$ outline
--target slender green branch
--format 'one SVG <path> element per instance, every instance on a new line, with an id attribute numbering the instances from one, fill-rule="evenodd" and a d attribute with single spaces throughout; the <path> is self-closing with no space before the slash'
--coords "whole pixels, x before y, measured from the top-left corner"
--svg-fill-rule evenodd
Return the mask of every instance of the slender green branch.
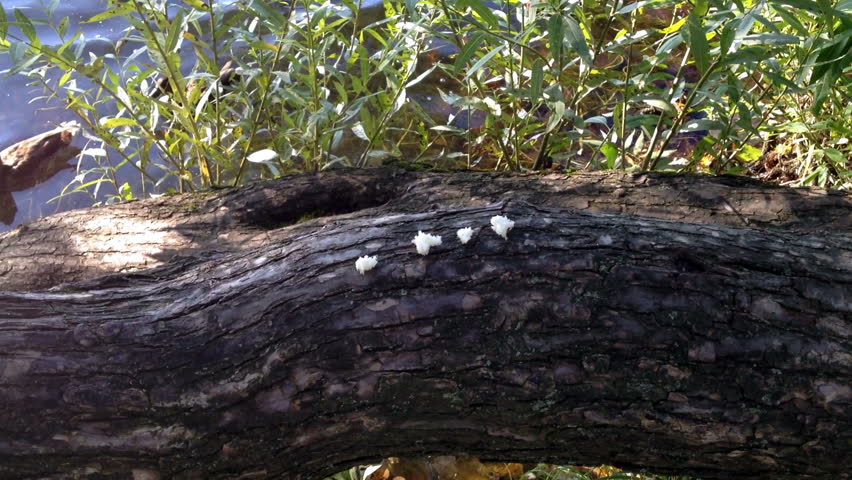
<path id="1" fill-rule="evenodd" d="M 211 48 L 213 56 L 213 61 L 217 68 L 220 68 L 219 36 L 217 30 L 217 25 L 215 11 L 215 2 L 211 0 L 208 5 L 209 11 L 209 20 L 211 40 Z M 213 145 L 220 148 L 222 133 L 221 96 L 221 84 L 216 84 L 213 90 L 215 96 L 214 111 L 215 119 Z M 218 185 L 221 181 L 221 165 L 217 162 L 216 167 L 216 171 L 214 183 Z M 221 70 L 214 81 L 217 82 L 221 76 Z"/>
<path id="2" fill-rule="evenodd" d="M 400 79 L 392 97 L 390 105 L 385 110 L 381 120 L 370 136 L 367 145 L 363 151 L 357 163 L 358 168 L 366 165 L 366 161 L 367 157 L 379 135 L 384 132 L 392 114 L 395 112 L 396 104 L 400 97 L 406 89 L 406 85 L 410 80 L 411 75 L 415 70 L 409 67 L 406 72 Z M 417 42 L 417 46 L 413 53 L 411 61 L 416 62 L 421 52 L 420 45 L 424 42 Z"/>
<path id="3" fill-rule="evenodd" d="M 668 133 L 661 145 L 659 154 L 651 161 L 654 150 L 650 148 L 643 164 L 643 170 L 654 170 L 664 151 L 680 128 L 690 110 L 694 98 L 712 74 L 715 73 L 716 68 L 721 60 L 717 58 L 708 66 L 707 70 L 702 76 L 690 92 L 685 101 L 683 107 L 680 111 Z"/>
<path id="4" fill-rule="evenodd" d="M 648 150 L 646 157 L 643 163 L 643 170 L 647 169 L 647 166 L 650 165 L 650 159 L 653 153 L 659 136 L 664 126 L 666 117 L 665 112 L 661 112 L 649 143 Z M 691 49 L 687 48 L 684 54 L 680 67 L 671 82 L 670 94 L 668 100 L 670 105 L 674 99 L 673 95 L 676 85 L 682 80 L 683 68 L 687 63 Z M 675 127 L 673 123 L 670 132 L 674 131 Z M 683 111 L 687 111 L 685 106 Z"/>
<path id="5" fill-rule="evenodd" d="M 143 20 L 139 22 L 146 30 L 146 34 L 155 47 L 158 53 L 162 57 L 168 71 L 167 74 L 167 80 L 171 83 L 173 93 L 177 95 L 180 103 L 185 110 L 191 108 L 181 73 L 171 60 L 169 55 L 165 50 L 162 44 L 156 39 L 156 35 L 148 22 L 144 21 L 145 13 L 138 2 L 133 2 L 137 13 Z M 196 141 L 192 142 L 202 170 L 202 183 L 210 186 L 212 182 L 209 165 L 205 152 L 200 141 L 201 137 L 196 125 L 190 118 L 188 122 L 190 130 Z M 167 18 L 163 21 L 168 22 Z"/>
<path id="6" fill-rule="evenodd" d="M 238 186 L 244 172 L 251 146 L 257 133 L 259 123 L 260 119 L 264 112 L 265 106 L 272 88 L 273 80 L 271 80 L 265 85 L 259 106 L 256 112 L 254 120 L 251 125 L 249 137 L 246 143 L 233 184 L 234 186 Z M 295 10 L 294 6 L 295 0 L 291 0 L 288 10 L 284 32 L 281 32 L 276 45 L 274 57 L 272 64 L 270 68 L 274 69 L 279 62 L 289 31 L 293 11 Z"/>
<path id="7" fill-rule="evenodd" d="M 463 49 L 465 43 L 459 30 L 457 25 L 458 21 L 452 17 L 455 12 L 461 19 L 462 15 L 459 12 L 453 9 L 447 4 L 446 0 L 441 0 L 439 4 L 444 13 L 456 43 L 459 49 Z M 496 140 L 504 158 L 511 159 L 511 153 L 503 138 L 499 135 Z M 486 92 L 487 88 L 478 76 L 472 75 L 467 79 L 473 82 L 479 92 Z M 487 34 L 494 34 L 488 28 L 471 18 L 472 19 L 465 19 Z M 468 138 L 467 145 L 470 145 L 470 131 L 471 127 L 470 116 L 470 109 L 468 106 L 468 123 L 467 134 Z M 544 58 L 539 52 L 534 53 Z M 466 93 L 470 95 L 470 87 Z M 509 39 L 511 43 L 514 40 Z"/>

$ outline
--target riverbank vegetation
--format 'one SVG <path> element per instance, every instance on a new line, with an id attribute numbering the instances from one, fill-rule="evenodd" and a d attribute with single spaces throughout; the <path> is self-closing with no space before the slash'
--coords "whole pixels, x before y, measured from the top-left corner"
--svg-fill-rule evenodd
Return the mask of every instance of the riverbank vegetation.
<path id="1" fill-rule="evenodd" d="M 105 55 L 89 53 L 83 36 L 55 13 L 59 2 L 53 0 L 40 12 L 16 9 L 0 16 L 0 49 L 14 60 L 9 74 L 27 75 L 57 104 L 78 114 L 90 140 L 77 177 L 65 192 L 84 191 L 100 202 L 241 183 L 297 171 L 316 171 L 343 165 L 364 166 L 396 159 L 430 167 L 511 170 L 544 169 L 621 169 L 748 174 L 786 184 L 849 189 L 852 127 L 852 1 L 848 0 L 589 0 L 483 2 L 474 0 L 356 2 L 351 0 L 321 2 L 254 0 L 232 3 L 191 0 L 178 4 L 161 0 L 118 1 L 88 22 L 122 16 L 128 27 Z M 54 45 L 41 40 L 38 28 L 51 28 L 60 42 Z"/>
<path id="2" fill-rule="evenodd" d="M 481 0 L 387 1 L 380 4 L 348 0 L 322 2 L 257 0 L 237 2 L 130 0 L 115 2 L 89 23 L 122 16 L 128 27 L 103 55 L 91 53 L 81 33 L 57 14 L 58 0 L 53 0 L 42 11 L 0 10 L 0 53 L 9 55 L 14 65 L 6 74 L 28 76 L 55 105 L 76 112 L 89 140 L 75 178 L 62 194 L 82 192 L 103 203 L 245 183 L 288 173 L 401 161 L 411 166 L 517 171 L 611 169 L 744 174 L 784 184 L 852 188 L 852 101 L 852 0 L 561 0 L 486 2 Z M 598 476 L 576 467 L 540 467 L 524 479 L 638 478 L 612 470 Z M 42 39 L 45 27 L 60 41 L 54 45 Z"/>

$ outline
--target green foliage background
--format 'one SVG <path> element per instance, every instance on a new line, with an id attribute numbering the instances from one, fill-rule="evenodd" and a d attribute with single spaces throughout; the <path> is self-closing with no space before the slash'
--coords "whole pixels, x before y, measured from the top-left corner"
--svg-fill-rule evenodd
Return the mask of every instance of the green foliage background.
<path id="1" fill-rule="evenodd" d="M 481 0 L 384 1 L 384 15 L 368 19 L 360 2 L 247 0 L 231 6 L 195 0 L 169 4 L 164 0 L 129 0 L 114 3 L 90 22 L 121 16 L 128 26 L 107 56 L 86 55 L 84 38 L 54 14 L 60 1 L 54 0 L 39 13 L 0 9 L 0 52 L 14 60 L 9 75 L 25 75 L 78 115 L 92 140 L 74 183 L 62 193 L 86 192 L 97 201 L 109 202 L 171 192 L 238 184 L 297 171 L 317 171 L 341 165 L 366 166 L 397 159 L 430 167 L 523 170 L 543 168 L 665 170 L 686 172 L 747 173 L 788 184 L 849 188 L 852 121 L 852 0 L 568 0 L 486 2 Z M 37 34 L 37 26 L 50 26 L 62 40 L 60 45 L 46 45 Z M 422 99 L 428 94 L 440 99 L 446 110 L 436 115 Z M 232 59 L 234 70 L 222 71 L 226 61 Z"/>

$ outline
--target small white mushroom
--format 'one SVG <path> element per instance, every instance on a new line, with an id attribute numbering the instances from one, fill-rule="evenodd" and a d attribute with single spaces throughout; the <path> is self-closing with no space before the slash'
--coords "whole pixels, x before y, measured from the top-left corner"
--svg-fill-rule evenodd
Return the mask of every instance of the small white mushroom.
<path id="1" fill-rule="evenodd" d="M 493 216 L 490 221 L 493 229 L 497 234 L 507 240 L 508 231 L 514 228 L 515 222 L 504 216 Z"/>
<path id="2" fill-rule="evenodd" d="M 377 256 L 362 256 L 357 259 L 355 265 L 356 270 L 363 275 L 368 271 L 372 270 L 377 264 Z"/>
<path id="3" fill-rule="evenodd" d="M 443 244 L 440 236 L 428 234 L 421 231 L 420 230 L 412 241 L 415 245 L 418 253 L 422 255 L 428 255 L 429 251 L 432 246 L 437 246 Z"/>
<path id="4" fill-rule="evenodd" d="M 473 235 L 473 230 L 471 227 L 468 227 L 457 230 L 457 235 L 462 244 L 467 244 L 471 239 Z"/>

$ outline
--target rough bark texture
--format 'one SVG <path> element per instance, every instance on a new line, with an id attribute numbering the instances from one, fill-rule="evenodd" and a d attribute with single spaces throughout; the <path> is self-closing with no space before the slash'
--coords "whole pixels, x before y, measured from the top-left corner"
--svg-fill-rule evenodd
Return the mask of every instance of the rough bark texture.
<path id="1" fill-rule="evenodd" d="M 83 280 L 113 272 L 123 272 L 165 265 L 174 259 L 200 252 L 226 253 L 255 248 L 292 234 L 292 229 L 281 229 L 307 216 L 324 216 L 382 206 L 391 211 L 414 212 L 453 207 L 485 205 L 506 199 L 523 200 L 535 205 L 605 213 L 618 213 L 710 224 L 792 229 L 811 232 L 852 230 L 852 200 L 849 196 L 820 190 L 780 188 L 737 177 L 674 176 L 661 174 L 592 173 L 572 175 L 554 174 L 546 176 L 469 173 L 441 174 L 379 169 L 330 172 L 319 175 L 299 175 L 238 190 L 224 190 L 129 203 L 93 211 L 81 210 L 41 219 L 0 236 L 0 290 L 21 290 L 52 287 L 60 283 Z"/>
<path id="2" fill-rule="evenodd" d="M 568 187 L 556 178 L 401 173 L 383 170 L 321 175 L 187 199 L 156 200 L 45 220 L 3 238 L 3 249 L 16 249 L 10 238 L 46 238 L 63 228 L 100 235 L 93 223 L 116 217 L 176 226 L 187 243 L 164 248 L 161 268 L 94 278 L 45 292 L 0 291 L 0 478 L 269 478 L 314 479 L 378 456 L 462 452 L 504 460 L 598 463 L 720 478 L 849 478 L 852 464 L 852 259 L 848 196 L 735 185 L 728 178 L 591 176 Z M 444 242 L 425 257 L 416 254 L 410 240 L 420 229 L 442 235 Z M 577 206 L 695 220 L 691 222 L 583 212 L 564 208 Z M 505 241 L 486 225 L 498 213 L 518 222 Z M 325 212 L 351 211 L 276 229 L 318 206 Z M 356 257 L 378 254 L 379 267 L 363 276 L 353 269 Z M 472 225 L 477 234 L 469 245 L 460 246 L 454 231 Z M 812 216 L 825 218 L 830 230 L 812 234 Z M 127 233 L 121 245 L 142 245 L 143 232 Z M 72 276 L 95 272 L 71 265 Z M 177 257 L 184 245 L 198 250 Z M 742 219 L 767 228 L 742 227 Z M 9 262 L 13 271 L 26 260 Z"/>

